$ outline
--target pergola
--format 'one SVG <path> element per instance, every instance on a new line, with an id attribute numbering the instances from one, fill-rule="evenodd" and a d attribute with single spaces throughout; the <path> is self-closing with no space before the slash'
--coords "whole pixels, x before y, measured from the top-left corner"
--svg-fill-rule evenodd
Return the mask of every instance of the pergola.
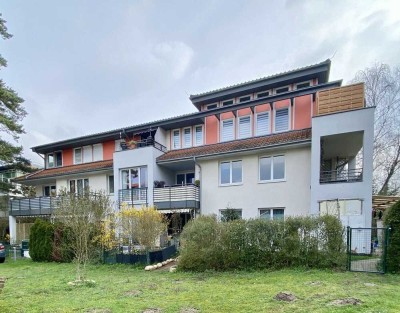
<path id="1" fill-rule="evenodd" d="M 372 205 L 373 211 L 378 212 L 376 211 L 381 211 L 383 212 L 394 204 L 398 201 L 400 200 L 400 196 L 389 196 L 377 195 L 373 195 L 372 198 Z"/>

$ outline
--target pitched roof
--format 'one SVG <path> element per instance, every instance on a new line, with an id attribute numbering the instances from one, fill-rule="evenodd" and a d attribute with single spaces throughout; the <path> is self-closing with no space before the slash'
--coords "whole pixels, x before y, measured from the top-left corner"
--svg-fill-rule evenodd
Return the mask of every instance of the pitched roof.
<path id="1" fill-rule="evenodd" d="M 100 161 L 88 163 L 67 166 L 55 168 L 47 169 L 43 169 L 38 171 L 34 173 L 28 174 L 14 179 L 15 182 L 24 182 L 44 178 L 49 178 L 66 175 L 84 173 L 88 172 L 92 172 L 107 169 L 112 169 L 113 165 L 113 160 L 106 160 L 104 161 Z"/>
<path id="2" fill-rule="evenodd" d="M 196 94 L 190 95 L 189 99 L 193 100 L 198 97 L 207 95 L 223 91 L 253 84 L 262 81 L 268 80 L 293 73 L 313 68 L 313 67 L 317 67 L 321 65 L 326 65 L 330 66 L 332 60 L 328 59 L 324 61 L 319 63 L 297 68 L 292 70 L 286 71 L 263 77 L 252 80 L 247 81 L 240 83 L 216 89 L 209 91 Z"/>
<path id="3" fill-rule="evenodd" d="M 239 140 L 196 147 L 176 150 L 172 150 L 157 158 L 158 162 L 168 161 L 213 155 L 218 154 L 237 152 L 245 150 L 251 150 L 271 147 L 284 144 L 290 144 L 307 141 L 311 140 L 311 128 L 306 128 L 308 129 L 297 130 L 281 133 Z"/>

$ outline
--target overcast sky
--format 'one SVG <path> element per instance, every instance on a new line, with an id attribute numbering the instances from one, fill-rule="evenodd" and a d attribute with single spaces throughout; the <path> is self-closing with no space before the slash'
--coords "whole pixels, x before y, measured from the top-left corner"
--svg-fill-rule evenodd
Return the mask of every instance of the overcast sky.
<path id="1" fill-rule="evenodd" d="M 8 61 L 8 67 L 0 73 L 5 82 L 23 97 L 28 115 L 23 122 L 26 132 L 20 139 L 27 157 L 35 163 L 41 163 L 41 159 L 30 151 L 30 147 L 73 137 L 104 131 L 196 111 L 188 98 L 189 95 L 320 62 L 332 57 L 331 80 L 342 79 L 349 81 L 357 71 L 377 62 L 383 62 L 393 66 L 400 64 L 400 2 L 396 1 L 261 1 L 252 0 L 240 1 L 228 0 L 222 1 L 116 1 L 95 0 L 89 1 L 74 0 L 54 1 L 1 0 L 0 11 L 13 38 L 0 43 L 0 52 Z"/>

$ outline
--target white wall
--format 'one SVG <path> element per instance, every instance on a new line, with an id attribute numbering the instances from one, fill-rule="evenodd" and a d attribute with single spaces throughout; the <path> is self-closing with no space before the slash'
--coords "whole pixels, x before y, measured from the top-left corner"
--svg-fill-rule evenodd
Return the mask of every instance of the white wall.
<path id="1" fill-rule="evenodd" d="M 227 206 L 234 208 L 242 209 L 242 218 L 259 218 L 259 208 L 268 208 L 281 207 L 285 208 L 285 216 L 304 215 L 308 214 L 310 205 L 310 161 L 311 155 L 310 146 L 294 149 L 280 150 L 241 156 L 221 158 L 207 161 L 199 159 L 197 160 L 201 167 L 201 214 L 219 214 L 219 210 L 228 208 Z M 282 182 L 258 183 L 259 171 L 259 157 L 273 155 L 281 155 L 285 154 L 285 162 L 286 180 Z M 219 186 L 219 163 L 226 160 L 242 160 L 242 184 L 235 186 Z"/>
<path id="2" fill-rule="evenodd" d="M 372 201 L 373 146 L 374 128 L 374 108 L 365 108 L 363 109 L 315 117 L 312 120 L 312 131 L 311 184 L 311 214 L 319 214 L 319 202 L 324 200 L 343 199 L 360 199 L 363 201 L 362 208 L 362 216 L 341 217 L 342 222 L 345 226 L 358 227 L 371 227 Z M 320 184 L 319 180 L 320 170 L 320 138 L 323 136 L 345 133 L 363 131 L 363 180 L 359 182 Z"/>

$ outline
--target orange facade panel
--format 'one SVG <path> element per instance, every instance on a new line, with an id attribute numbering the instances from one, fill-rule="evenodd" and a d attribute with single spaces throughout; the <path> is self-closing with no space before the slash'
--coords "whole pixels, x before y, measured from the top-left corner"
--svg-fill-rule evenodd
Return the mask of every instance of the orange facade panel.
<path id="1" fill-rule="evenodd" d="M 73 165 L 73 149 L 71 148 L 69 149 L 67 149 L 63 150 L 62 154 L 63 162 L 63 166 L 68 166 Z"/>
<path id="2" fill-rule="evenodd" d="M 113 154 L 115 150 L 115 141 L 113 140 L 111 141 L 109 141 L 103 142 L 103 160 L 112 160 L 113 158 Z"/>
<path id="3" fill-rule="evenodd" d="M 295 98 L 293 118 L 294 120 L 294 129 L 302 129 L 311 127 L 311 109 L 313 104 L 312 101 L 312 95 L 304 95 L 306 96 L 297 97 Z"/>
<path id="4" fill-rule="evenodd" d="M 316 108 L 317 110 L 316 115 L 321 115 L 334 113 L 357 109 L 365 107 L 364 83 L 360 83 L 337 88 L 321 91 L 317 93 L 317 104 Z"/>

